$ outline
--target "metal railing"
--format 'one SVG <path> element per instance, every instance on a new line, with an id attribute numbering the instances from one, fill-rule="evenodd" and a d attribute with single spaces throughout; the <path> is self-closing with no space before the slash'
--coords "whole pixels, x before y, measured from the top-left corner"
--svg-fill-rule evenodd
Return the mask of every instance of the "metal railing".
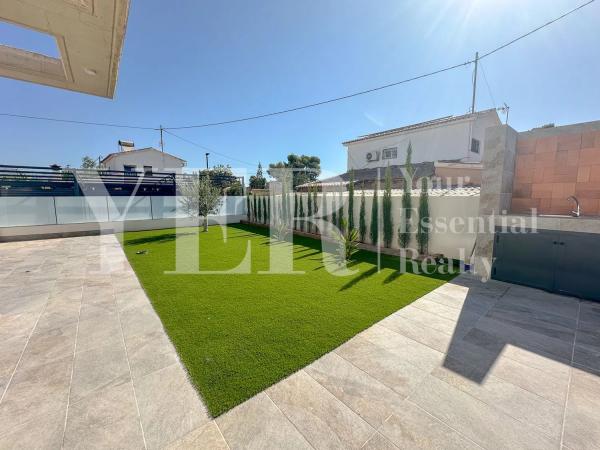
<path id="1" fill-rule="evenodd" d="M 64 196 L 178 196 L 178 184 L 185 181 L 190 175 L 178 175 L 173 173 L 159 172 L 148 173 L 132 171 L 120 171 L 101 169 L 79 169 L 63 168 L 56 166 L 47 167 L 0 165 L 0 197 L 4 196 L 19 197 L 30 196 L 34 197 L 47 196 L 59 197 Z M 219 176 L 211 178 L 216 186 L 223 187 L 239 182 L 240 178 L 233 176 Z"/>

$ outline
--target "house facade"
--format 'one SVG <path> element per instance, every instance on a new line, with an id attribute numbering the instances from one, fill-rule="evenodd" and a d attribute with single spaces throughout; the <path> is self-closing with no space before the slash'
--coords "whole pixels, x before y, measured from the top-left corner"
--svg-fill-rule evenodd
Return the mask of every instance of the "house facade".
<path id="1" fill-rule="evenodd" d="M 181 174 L 182 168 L 186 166 L 186 161 L 178 157 L 151 147 L 147 148 L 126 150 L 127 147 L 123 147 L 123 151 L 112 153 L 106 156 L 101 162 L 102 167 L 106 169 L 120 171 L 150 173 L 165 172 Z"/>
<path id="2" fill-rule="evenodd" d="M 404 164 L 409 143 L 412 147 L 412 163 L 444 161 L 451 161 L 461 163 L 480 163 L 483 157 L 485 132 L 487 128 L 502 124 L 495 109 L 491 109 L 461 116 L 450 116 L 358 137 L 343 143 L 347 150 L 347 170 L 371 169 Z"/>

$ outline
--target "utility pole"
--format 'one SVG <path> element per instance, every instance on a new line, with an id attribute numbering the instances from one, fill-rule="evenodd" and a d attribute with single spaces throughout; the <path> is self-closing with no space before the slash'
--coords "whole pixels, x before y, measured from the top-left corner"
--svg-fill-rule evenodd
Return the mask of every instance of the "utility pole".
<path id="1" fill-rule="evenodd" d="M 476 65 L 474 66 L 473 83 L 472 102 L 471 107 L 471 113 L 474 113 L 475 111 L 476 96 L 477 82 L 478 61 L 479 59 L 478 52 L 476 52 L 475 57 L 474 64 Z"/>
<path id="2" fill-rule="evenodd" d="M 162 125 L 159 126 L 160 134 L 160 143 L 161 151 L 164 152 L 164 148 L 163 133 L 163 129 Z"/>
<path id="3" fill-rule="evenodd" d="M 210 153 L 206 152 L 208 153 L 205 153 L 206 163 L 206 170 L 209 170 L 209 163 L 208 158 Z"/>

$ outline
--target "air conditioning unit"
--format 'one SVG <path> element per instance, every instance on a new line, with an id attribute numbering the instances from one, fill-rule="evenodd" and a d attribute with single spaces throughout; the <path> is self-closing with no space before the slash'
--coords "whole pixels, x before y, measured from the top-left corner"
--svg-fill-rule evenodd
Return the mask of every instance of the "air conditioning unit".
<path id="1" fill-rule="evenodd" d="M 378 161 L 380 158 L 380 151 L 371 151 L 366 154 L 366 158 L 367 162 L 369 162 Z"/>

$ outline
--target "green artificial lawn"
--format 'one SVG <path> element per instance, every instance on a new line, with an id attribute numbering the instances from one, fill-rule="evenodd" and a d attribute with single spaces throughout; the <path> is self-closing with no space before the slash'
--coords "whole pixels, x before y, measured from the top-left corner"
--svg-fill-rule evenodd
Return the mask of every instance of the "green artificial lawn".
<path id="1" fill-rule="evenodd" d="M 208 233 L 200 233 L 200 270 L 227 270 L 238 266 L 251 242 L 251 274 L 174 274 L 164 273 L 175 270 L 175 229 L 138 232 L 127 232 L 120 237 L 126 254 L 196 386 L 213 416 L 219 415 L 332 350 L 361 331 L 451 279 L 453 275 L 424 276 L 398 272 L 399 258 L 381 256 L 382 271 L 377 272 L 377 254 L 359 251 L 350 266 L 360 272 L 346 276 L 333 276 L 324 267 L 320 241 L 310 238 L 294 236 L 294 269 L 305 274 L 258 274 L 269 269 L 269 245 L 290 245 L 281 243 L 271 244 L 266 229 L 238 224 L 227 226 L 227 243 L 220 227 L 210 227 Z M 181 240 L 192 242 L 194 229 L 189 229 L 189 233 L 177 238 L 182 247 L 188 247 Z"/>

